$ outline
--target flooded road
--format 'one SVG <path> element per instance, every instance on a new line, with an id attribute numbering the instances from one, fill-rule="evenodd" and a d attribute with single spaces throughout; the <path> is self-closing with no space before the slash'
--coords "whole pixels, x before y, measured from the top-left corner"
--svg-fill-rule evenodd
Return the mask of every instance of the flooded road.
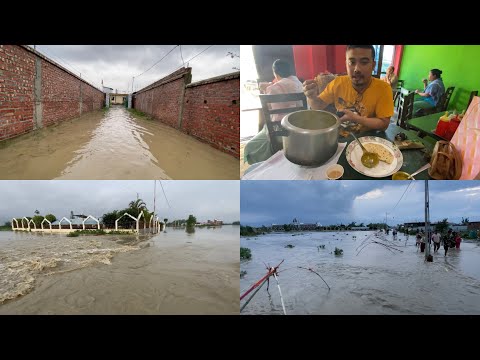
<path id="1" fill-rule="evenodd" d="M 0 179 L 155 179 L 239 179 L 238 160 L 212 147 L 157 121 L 134 117 L 122 106 L 115 106 L 106 111 L 94 111 L 75 119 L 0 143 Z"/>
<path id="2" fill-rule="evenodd" d="M 371 243 L 358 253 L 357 247 L 369 236 L 374 240 L 374 232 L 313 232 L 294 236 L 290 233 L 270 234 L 253 238 L 241 237 L 241 246 L 251 248 L 252 259 L 241 263 L 241 271 L 248 272 L 240 281 L 241 294 L 266 274 L 264 262 L 274 267 L 283 259 L 278 278 L 283 296 L 287 314 L 480 314 L 480 242 L 462 242 L 460 250 L 450 249 L 445 258 L 443 248 L 435 255 L 432 263 L 424 262 L 424 254 L 417 250 L 414 237 L 410 236 L 405 246 L 405 236 L 400 234 L 395 242 L 403 252 L 391 252 L 381 245 Z M 266 283 L 245 308 L 241 314 L 284 314 L 276 282 L 271 278 L 269 292 L 271 296 L 266 292 Z M 311 268 L 319 273 L 331 287 L 330 292 L 320 277 L 307 270 L 297 268 L 297 266 Z M 343 255 L 336 256 L 332 253 L 336 247 L 343 249 Z M 391 233 L 386 239 L 392 243 Z M 316 247 L 325 244 L 325 250 Z M 285 248 L 290 243 L 294 248 Z M 248 296 L 240 303 L 245 303 Z"/>
<path id="3" fill-rule="evenodd" d="M 225 226 L 218 229 L 199 229 L 193 234 L 188 234 L 183 230 L 176 231 L 167 229 L 166 233 L 139 236 L 129 235 L 83 236 L 72 238 L 60 235 L 44 235 L 33 233 L 0 232 L 0 314 L 238 314 L 239 268 L 238 250 L 239 246 L 239 226 Z"/>

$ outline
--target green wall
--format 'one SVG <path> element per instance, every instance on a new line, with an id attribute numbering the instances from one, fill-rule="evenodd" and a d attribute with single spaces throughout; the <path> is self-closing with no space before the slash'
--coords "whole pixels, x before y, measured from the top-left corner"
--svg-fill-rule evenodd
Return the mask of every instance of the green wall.
<path id="1" fill-rule="evenodd" d="M 457 109 L 458 112 L 465 108 L 472 90 L 480 90 L 480 45 L 405 45 L 400 68 L 399 79 L 405 80 L 404 87 L 408 89 L 423 89 L 422 78 L 428 78 L 429 70 L 436 68 L 442 70 L 442 78 L 446 89 L 450 86 L 455 86 L 449 105 L 449 110 Z"/>

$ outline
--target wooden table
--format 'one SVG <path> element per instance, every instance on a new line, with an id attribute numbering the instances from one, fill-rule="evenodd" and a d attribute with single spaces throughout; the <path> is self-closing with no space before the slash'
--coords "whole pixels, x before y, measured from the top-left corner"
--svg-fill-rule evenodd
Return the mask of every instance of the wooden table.
<path id="1" fill-rule="evenodd" d="M 413 132 L 404 129 L 391 123 L 386 131 L 378 131 L 374 130 L 358 134 L 357 137 L 368 136 L 375 136 L 394 142 L 396 134 L 402 132 L 406 134 L 408 140 L 420 141 L 426 147 L 423 149 L 413 149 L 401 150 L 403 157 L 403 164 L 399 171 L 403 171 L 411 174 L 420 168 L 428 162 L 424 155 L 427 153 L 431 154 L 433 149 L 433 145 L 419 137 Z M 344 175 L 342 179 L 347 180 L 365 180 L 370 179 L 387 180 L 391 180 L 391 175 L 383 178 L 374 178 L 366 176 L 353 169 L 346 159 L 346 151 L 345 149 L 337 163 L 344 167 Z M 415 176 L 415 179 L 430 179 L 427 170 Z M 347 146 L 354 140 L 352 136 L 345 138 L 339 136 L 339 142 L 347 142 Z"/>
<path id="2" fill-rule="evenodd" d="M 408 127 L 422 132 L 438 140 L 448 140 L 434 133 L 434 131 L 437 125 L 438 121 L 441 116 L 445 114 L 445 112 L 441 112 L 437 113 L 424 116 L 411 119 L 406 121 Z"/>

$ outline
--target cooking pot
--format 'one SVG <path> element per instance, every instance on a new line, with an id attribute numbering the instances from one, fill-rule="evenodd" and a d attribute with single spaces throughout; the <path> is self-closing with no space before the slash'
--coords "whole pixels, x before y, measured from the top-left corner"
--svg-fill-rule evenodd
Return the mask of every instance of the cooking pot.
<path id="1" fill-rule="evenodd" d="M 282 119 L 281 124 L 284 129 L 279 135 L 283 136 L 283 146 L 285 157 L 290 161 L 296 164 L 304 166 L 318 166 L 323 164 L 331 158 L 337 150 L 340 120 L 337 116 L 329 112 L 321 110 L 302 110 L 288 114 Z"/>

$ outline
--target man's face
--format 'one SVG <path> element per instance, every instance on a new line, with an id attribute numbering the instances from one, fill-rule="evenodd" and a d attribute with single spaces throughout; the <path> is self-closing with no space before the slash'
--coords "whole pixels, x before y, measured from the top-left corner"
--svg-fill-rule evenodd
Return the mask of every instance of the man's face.
<path id="1" fill-rule="evenodd" d="M 368 84 L 372 75 L 373 70 L 375 66 L 375 62 L 372 57 L 372 53 L 371 49 L 358 48 L 350 49 L 346 52 L 346 62 L 347 72 L 352 81 L 353 85 L 360 86 Z"/>

